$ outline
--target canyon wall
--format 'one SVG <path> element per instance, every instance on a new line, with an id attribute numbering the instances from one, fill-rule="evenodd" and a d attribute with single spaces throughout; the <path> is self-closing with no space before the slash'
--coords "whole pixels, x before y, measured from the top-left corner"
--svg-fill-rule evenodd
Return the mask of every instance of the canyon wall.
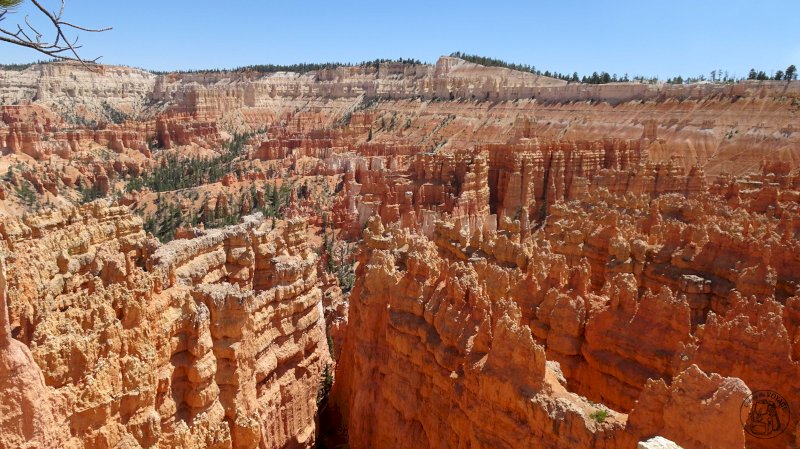
<path id="1" fill-rule="evenodd" d="M 799 407 L 800 393 L 792 382 L 800 367 L 796 353 L 798 262 L 798 174 L 767 164 L 759 175 L 709 182 L 697 168 L 688 173 L 672 163 L 650 163 L 638 143 L 608 140 L 595 142 L 556 142 L 486 147 L 477 151 L 489 160 L 487 168 L 473 170 L 469 189 L 451 189 L 451 197 L 461 195 L 475 206 L 462 214 L 447 206 L 458 201 L 444 196 L 427 203 L 411 202 L 437 219 L 431 231 L 421 217 L 416 222 L 388 213 L 378 204 L 364 236 L 366 247 L 362 252 L 333 396 L 353 447 L 448 447 L 635 447 L 637 442 L 661 435 L 687 448 L 736 447 L 794 447 L 797 429 L 790 422 L 769 441 L 744 431 L 742 424 L 751 391 L 777 390 L 791 409 Z M 428 183 L 426 167 L 450 167 L 453 154 L 418 155 L 398 184 L 378 184 L 391 190 Z M 357 187 L 355 203 L 391 201 L 392 194 L 374 195 L 372 186 Z M 542 398 L 562 398 L 556 406 Z M 609 410 L 600 421 L 597 410 Z M 517 352 L 502 353 L 509 344 Z"/>
<path id="2" fill-rule="evenodd" d="M 61 114 L 93 118 L 103 115 L 104 108 L 112 107 L 126 113 L 136 115 L 142 113 L 155 86 L 156 76 L 143 70 L 124 67 L 97 65 L 90 68 L 76 63 L 49 63 L 35 65 L 20 71 L 0 70 L 0 103 L 5 105 L 16 104 L 22 101 L 36 101 Z"/>
<path id="3" fill-rule="evenodd" d="M 699 163 L 710 176 L 725 173 L 741 174 L 758 168 L 763 160 L 797 161 L 798 133 L 795 116 L 800 108 L 800 84 L 775 81 L 746 81 L 734 84 L 692 84 L 688 85 L 621 83 L 602 85 L 566 84 L 562 81 L 502 68 L 489 68 L 443 56 L 435 65 L 381 64 L 377 66 L 341 67 L 303 74 L 289 73 L 224 72 L 156 75 L 136 69 L 103 66 L 100 72 L 69 64 L 40 64 L 21 71 L 0 71 L 0 104 L 10 105 L 33 101 L 69 119 L 102 121 L 118 111 L 136 119 L 152 119 L 160 115 L 190 117 L 201 122 L 217 121 L 221 128 L 236 130 L 255 130 L 271 122 L 297 123 L 299 130 L 336 126 L 342 118 L 354 116 L 378 102 L 378 114 L 371 114 L 375 118 L 391 116 L 413 122 L 402 134 L 422 145 L 431 139 L 430 131 L 451 145 L 473 145 L 477 143 L 506 143 L 508 135 L 593 140 L 608 137 L 651 140 L 649 151 L 652 160 L 665 161 L 677 156 L 686 170 Z M 424 124 L 449 118 L 441 128 Z"/>
<path id="4" fill-rule="evenodd" d="M 438 236 L 435 243 L 422 236 L 397 229 L 385 231 L 378 218 L 371 220 L 365 238 L 367 247 L 360 260 L 359 283 L 351 295 L 349 321 L 333 394 L 339 417 L 346 425 L 350 447 L 470 447 L 489 448 L 546 447 L 633 448 L 639 442 L 661 434 L 687 447 L 745 447 L 745 432 L 737 424 L 743 402 L 751 391 L 742 379 L 706 374 L 695 364 L 677 372 L 670 387 L 649 381 L 634 408 L 625 414 L 606 407 L 607 400 L 593 402 L 575 393 L 573 380 L 562 371 L 563 364 L 549 360 L 554 348 L 580 347 L 581 329 L 591 326 L 595 308 L 620 300 L 617 296 L 576 295 L 576 290 L 587 289 L 577 274 L 567 284 L 551 288 L 547 295 L 559 297 L 559 304 L 541 304 L 537 310 L 549 309 L 554 333 L 543 341 L 533 333 L 525 316 L 530 306 L 521 301 L 526 290 L 536 286 L 536 275 L 553 278 L 560 272 L 539 273 L 538 256 L 515 255 L 525 266 L 508 269 L 510 250 L 526 251 L 503 237 L 482 231 L 480 249 L 487 253 L 464 262 L 449 255 L 455 243 Z M 607 363 L 602 366 L 637 371 L 636 365 Z M 712 430 L 719 426 L 730 426 L 725 437 Z M 640 357 L 651 357 L 649 345 Z M 642 307 L 652 299 L 642 299 Z"/>
<path id="5" fill-rule="evenodd" d="M 800 85 L 795 82 L 581 85 L 445 57 L 433 65 L 389 63 L 297 73 L 184 73 L 160 75 L 115 66 L 93 73 L 75 65 L 49 64 L 1 74 L 0 231 L 6 274 L 0 277 L 0 388 L 0 447 L 133 448 L 141 447 L 294 448 L 334 442 L 355 448 L 544 447 L 632 448 L 668 439 L 686 448 L 797 447 L 800 431 L 792 420 L 771 440 L 760 439 L 741 423 L 765 418 L 763 404 L 750 404 L 750 394 L 769 389 L 782 395 L 790 409 L 800 410 L 800 391 L 793 381 L 800 373 L 800 175 L 796 116 L 800 107 Z M 169 166 L 166 177 L 201 169 L 199 160 L 214 161 L 219 176 L 198 176 L 195 185 L 164 188 L 136 178 Z M 187 217 L 163 245 L 150 235 L 166 225 L 157 215 Z M 119 199 L 120 207 L 102 201 L 77 206 L 88 188 Z M 239 225 L 215 229 L 210 217 L 238 220 L 257 207 L 272 217 L 245 216 Z M 317 440 L 317 404 L 325 410 L 324 439 Z M 336 369 L 331 398 L 318 393 Z"/>
<path id="6" fill-rule="evenodd" d="M 304 242 L 305 221 L 283 222 L 273 230 L 257 216 L 247 218 L 242 225 L 209 231 L 164 245 L 146 237 L 139 220 L 125 208 L 109 207 L 97 202 L 63 213 L 52 213 L 2 223 L 2 240 L 8 259 L 8 299 L 10 340 L 0 350 L 0 384 L 11 385 L 0 401 L 0 410 L 14 410 L 17 403 L 23 404 L 22 413 L 3 414 L 0 448 L 41 447 L 99 448 L 126 447 L 270 448 L 313 447 L 317 392 L 323 370 L 330 361 L 323 320 L 321 291 L 316 281 L 316 257 Z"/>

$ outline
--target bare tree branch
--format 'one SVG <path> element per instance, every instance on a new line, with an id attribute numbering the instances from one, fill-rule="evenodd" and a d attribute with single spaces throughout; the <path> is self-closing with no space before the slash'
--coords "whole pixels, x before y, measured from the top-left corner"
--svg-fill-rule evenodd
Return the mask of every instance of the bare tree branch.
<path id="1" fill-rule="evenodd" d="M 21 25 L 17 24 L 17 31 L 14 32 L 0 26 L 0 42 L 3 42 L 31 49 L 59 60 L 76 61 L 87 66 L 91 63 L 95 63 L 101 58 L 87 59 L 82 58 L 77 50 L 83 46 L 77 45 L 78 37 L 71 41 L 63 30 L 67 28 L 85 32 L 97 33 L 111 30 L 111 27 L 95 29 L 74 24 L 63 19 L 66 0 L 62 0 L 58 12 L 52 12 L 43 6 L 40 0 L 29 0 L 52 26 L 54 35 L 50 38 L 44 39 L 45 35 L 32 25 L 27 14 L 24 19 L 25 24 L 33 36 L 29 35 Z M 0 0 L 0 22 L 6 19 L 12 9 L 22 4 L 23 0 Z"/>
<path id="2" fill-rule="evenodd" d="M 44 35 L 38 31 L 29 21 L 29 17 L 27 14 L 25 17 L 25 22 L 30 29 L 35 33 L 36 33 L 37 38 L 37 42 L 40 42 L 40 38 Z"/>

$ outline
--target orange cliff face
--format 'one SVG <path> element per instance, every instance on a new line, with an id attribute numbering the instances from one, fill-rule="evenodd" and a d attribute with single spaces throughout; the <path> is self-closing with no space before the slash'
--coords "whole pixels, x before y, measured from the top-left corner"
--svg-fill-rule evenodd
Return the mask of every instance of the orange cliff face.
<path id="1" fill-rule="evenodd" d="M 44 378 L 28 347 L 12 337 L 8 309 L 8 289 L 5 268 L 5 261 L 0 260 L 0 389 L 3 393 L 0 408 L 3 412 L 0 419 L 0 447 L 17 447 L 22 448 L 55 447 L 63 443 L 64 423 L 56 420 L 53 414 L 53 397 L 44 382 Z"/>
<path id="2" fill-rule="evenodd" d="M 489 443 L 490 447 L 514 447 L 527 432 L 539 436 L 539 426 L 550 427 L 540 418 L 519 421 L 522 411 L 511 414 L 524 429 L 508 433 L 496 424 L 510 403 L 484 400 L 485 415 L 473 421 L 480 407 L 470 402 L 482 393 L 468 386 L 470 377 L 493 392 L 492 371 L 486 369 L 493 345 L 478 349 L 478 342 L 492 337 L 479 323 L 484 315 L 511 304 L 518 309 L 518 325 L 529 327 L 533 341 L 557 367 L 566 391 L 579 394 L 569 403 L 580 409 L 592 400 L 577 427 L 563 414 L 553 425 L 570 425 L 570 435 L 582 447 L 633 447 L 636 442 L 661 434 L 686 447 L 716 447 L 721 441 L 716 429 L 727 428 L 725 447 L 766 447 L 791 445 L 796 437 L 791 426 L 768 443 L 744 431 L 739 418 L 752 391 L 775 390 L 787 400 L 789 410 L 800 406 L 800 393 L 790 380 L 799 374 L 796 358 L 798 261 L 798 172 L 781 165 L 765 165 L 761 173 L 737 180 L 721 179 L 710 185 L 700 169 L 685 172 L 679 166 L 646 162 L 646 153 L 619 151 L 622 143 L 577 144 L 568 142 L 555 146 L 489 147 L 489 167 L 475 183 L 478 190 L 489 189 L 476 213 L 443 215 L 431 233 L 394 219 L 388 233 L 375 217 L 365 235 L 366 245 L 350 307 L 350 321 L 334 393 L 354 447 L 405 446 L 415 437 L 427 446 Z M 615 411 L 612 430 L 592 424 L 592 404 L 602 404 Z M 515 386 L 550 397 L 552 385 L 534 383 Z M 493 437 L 514 434 L 514 441 L 491 440 L 480 426 L 492 422 Z M 449 155 L 421 156 L 433 166 L 448 166 Z M 569 447 L 554 430 L 544 447 Z M 441 199 L 425 206 L 441 214 L 449 201 Z M 509 360 L 505 380 L 516 379 L 513 357 Z M 473 296 L 489 303 L 489 311 L 475 308 Z M 455 286 L 474 278 L 474 283 L 454 293 Z M 410 169 L 410 180 L 426 178 Z M 394 394 L 411 389 L 415 394 Z"/>
<path id="3" fill-rule="evenodd" d="M 8 265 L 8 285 L 15 293 L 7 299 L 11 325 L 0 351 L 0 381 L 4 386 L 0 409 L 8 411 L 22 403 L 22 412 L 4 413 L 0 423 L 0 447 L 68 447 L 72 448 L 141 447 L 234 448 L 314 446 L 316 395 L 321 371 L 330 360 L 322 318 L 321 292 L 316 282 L 315 256 L 303 241 L 304 221 L 283 222 L 272 231 L 256 216 L 225 230 L 210 230 L 190 240 L 179 240 L 163 246 L 145 237 L 140 220 L 122 208 L 109 208 L 96 203 L 61 214 L 42 215 L 23 221 L 6 221 L 2 228 L 3 246 L 17 255 Z"/>
<path id="4" fill-rule="evenodd" d="M 798 83 L 761 82 L 679 85 L 627 83 L 584 85 L 442 57 L 435 65 L 391 63 L 299 73 L 193 73 L 160 75 L 112 66 L 97 74 L 62 63 L 0 74 L 3 117 L 0 127 L 0 210 L 3 253 L 7 254 L 7 329 L 0 334 L 0 385 L 9 393 L 0 402 L 0 447 L 140 447 L 287 448 L 346 445 L 353 448 L 457 447 L 650 448 L 669 440 L 685 448 L 797 447 L 800 435 L 793 420 L 769 441 L 758 438 L 741 423 L 764 415 L 748 398 L 768 389 L 782 395 L 789 410 L 800 410 L 797 382 L 800 351 L 800 180 L 795 123 L 800 94 Z M 168 190 L 141 180 L 162 168 L 173 177 L 175 159 L 198 177 L 196 184 Z M 75 206 L 90 187 L 111 199 Z M 174 224 L 173 242 L 162 244 L 151 236 Z M 215 177 L 198 172 L 202 158 L 215 161 Z M 247 217 L 258 208 L 271 218 Z M 335 371 L 330 398 L 325 391 Z"/>
<path id="5" fill-rule="evenodd" d="M 549 290 L 548 296 L 560 296 L 560 305 L 547 305 L 554 328 L 552 337 L 540 339 L 531 331 L 532 323 L 524 315 L 529 306 L 518 299 L 537 284 L 536 276 L 551 277 L 558 273 L 541 273 L 531 266 L 544 255 L 528 256 L 517 253 L 517 261 L 525 265 L 509 269 L 508 255 L 523 249 L 486 229 L 476 231 L 482 256 L 473 256 L 468 264 L 454 257 L 450 239 L 440 234 L 435 241 L 401 230 L 384 230 L 378 218 L 371 220 L 365 235 L 367 249 L 360 260 L 359 283 L 351 296 L 349 322 L 332 396 L 348 432 L 348 443 L 355 448 L 386 447 L 461 447 L 512 448 L 522 446 L 624 448 L 655 435 L 664 435 L 688 447 L 712 447 L 722 442 L 727 447 L 744 447 L 745 431 L 731 429 L 725 438 L 707 429 L 737 419 L 750 390 L 742 380 L 706 374 L 694 364 L 678 372 L 672 381 L 683 385 L 680 389 L 649 382 L 630 414 L 616 412 L 573 392 L 573 380 L 562 371 L 562 365 L 548 360 L 553 347 L 571 347 L 587 318 L 585 306 L 613 302 L 608 296 L 575 295 L 575 289 L 587 291 L 580 275 Z M 625 366 L 607 364 L 608 368 Z"/>

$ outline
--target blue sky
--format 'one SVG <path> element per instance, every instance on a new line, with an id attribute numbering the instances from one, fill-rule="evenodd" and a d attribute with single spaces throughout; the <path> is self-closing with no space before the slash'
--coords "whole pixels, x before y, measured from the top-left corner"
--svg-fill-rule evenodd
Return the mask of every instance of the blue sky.
<path id="1" fill-rule="evenodd" d="M 99 35 L 81 34 L 85 57 L 103 56 L 101 62 L 160 70 L 214 68 L 229 68 L 248 64 L 343 61 L 354 62 L 378 58 L 410 57 L 432 62 L 439 56 L 458 50 L 536 66 L 543 70 L 585 74 L 595 71 L 645 76 L 706 75 L 713 69 L 728 70 L 730 74 L 745 75 L 751 67 L 768 71 L 783 69 L 791 63 L 800 65 L 800 0 L 722 1 L 709 0 L 637 1 L 450 1 L 337 1 L 295 0 L 273 1 L 137 0 L 68 0 L 65 17 L 85 26 L 114 26 L 113 30 Z M 37 53 L 0 44 L 0 63 L 28 62 L 40 58 Z M 2 24 L 8 26 L 25 15 L 24 6 Z M 42 0 L 55 7 L 55 0 Z"/>

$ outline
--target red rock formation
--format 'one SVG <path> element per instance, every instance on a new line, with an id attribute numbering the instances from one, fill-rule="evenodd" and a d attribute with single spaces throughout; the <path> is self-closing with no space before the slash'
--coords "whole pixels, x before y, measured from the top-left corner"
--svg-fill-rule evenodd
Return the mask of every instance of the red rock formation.
<path id="1" fill-rule="evenodd" d="M 196 121 L 192 117 L 178 115 L 176 116 L 160 117 L 156 120 L 155 131 L 160 146 L 165 149 L 170 149 L 176 146 L 189 145 L 195 143 L 205 146 L 210 146 L 216 143 L 220 140 L 219 133 L 215 122 L 201 121 Z"/>
<path id="2" fill-rule="evenodd" d="M 419 238 L 397 231 L 377 238 L 378 226 L 366 233 L 372 259 L 362 261 L 363 290 L 356 288 L 350 310 L 350 324 L 359 334 L 347 333 L 337 388 L 351 388 L 337 396 L 350 422 L 351 442 L 359 447 L 378 444 L 409 444 L 387 442 L 383 431 L 399 439 L 392 427 L 402 426 L 432 447 L 434 439 L 450 432 L 448 427 L 431 437 L 433 425 L 425 425 L 427 409 L 412 412 L 398 399 L 383 392 L 402 388 L 394 384 L 394 361 L 384 368 L 359 348 L 378 344 L 379 353 L 400 359 L 406 373 L 411 365 L 420 371 L 448 359 L 429 348 L 431 331 L 411 331 L 400 325 L 394 310 L 408 311 L 402 291 L 426 299 L 416 309 L 435 315 L 438 299 L 455 280 L 476 275 L 479 283 L 466 291 L 485 291 L 488 298 L 505 298 L 521 306 L 521 323 L 529 324 L 548 358 L 560 362 L 568 389 L 631 415 L 629 423 L 613 447 L 631 447 L 639 440 L 662 434 L 687 447 L 712 447 L 717 434 L 700 431 L 719 428 L 738 415 L 749 389 L 779 389 L 793 407 L 798 396 L 788 380 L 796 376 L 797 365 L 791 357 L 798 325 L 788 287 L 798 282 L 793 255 L 795 240 L 776 252 L 777 228 L 791 239 L 798 235 L 796 227 L 789 227 L 786 216 L 766 218 L 762 194 L 755 192 L 739 207 L 753 208 L 721 227 L 729 210 L 705 189 L 681 189 L 680 195 L 654 190 L 583 196 L 582 202 L 554 203 L 542 232 L 533 233 L 519 221 L 497 221 L 467 217 L 441 222 L 435 230 L 436 253 L 428 249 L 420 259 L 438 262 L 433 266 L 464 261 L 458 276 L 448 275 L 429 267 L 415 274 L 413 252 Z M 713 392 L 715 400 L 706 404 L 715 412 L 697 412 L 704 417 L 684 419 L 679 405 L 696 404 Z M 366 406 L 354 385 L 378 385 L 364 395 L 379 403 L 380 412 Z M 739 426 L 725 447 L 744 447 L 745 434 Z M 674 185 L 681 171 L 665 172 L 662 185 Z M 404 316 L 403 326 L 436 326 L 428 317 L 425 324 Z M 403 386 L 425 389 L 417 378 L 403 376 Z M 725 229 L 737 229 L 737 221 L 750 229 L 743 238 Z M 773 208 L 788 204 L 777 199 L 795 197 L 774 191 Z M 427 335 L 421 342 L 398 344 L 410 337 L 394 335 Z M 764 443 L 747 435 L 747 447 L 765 447 Z M 742 292 L 763 300 L 762 306 L 742 299 Z M 791 429 L 779 438 L 779 444 L 790 444 Z M 459 395 L 448 390 L 432 397 L 450 397 Z M 452 312 L 472 310 L 465 306 L 451 306 Z M 686 383 L 672 392 L 665 385 Z M 731 367 L 730 359 L 749 361 Z M 730 376 L 728 381 L 702 371 Z M 371 415 L 366 424 L 351 422 Z M 757 347 L 770 347 L 769 351 L 751 351 Z M 464 323 L 464 318 L 452 318 L 453 323 Z M 693 362 L 700 367 L 685 371 Z"/>
<path id="3" fill-rule="evenodd" d="M 54 415 L 54 408 L 57 404 L 44 382 L 44 378 L 39 368 L 34 361 L 29 349 L 23 344 L 12 337 L 7 306 L 7 285 L 4 261 L 0 260 L 0 389 L 3 393 L 0 398 L 0 448 L 25 448 L 56 447 L 64 443 L 66 428 L 64 421 L 59 422 Z"/>
<path id="4" fill-rule="evenodd" d="M 328 356 L 323 340 L 323 314 L 340 360 L 330 409 L 339 411 L 352 447 L 573 447 L 628 448 L 661 444 L 658 434 L 686 447 L 790 447 L 800 439 L 796 425 L 769 442 L 746 436 L 739 421 L 749 391 L 775 389 L 797 410 L 800 343 L 800 207 L 800 177 L 793 110 L 800 88 L 796 83 L 760 83 L 669 85 L 630 83 L 588 86 L 443 58 L 434 66 L 393 63 L 328 69 L 306 74 L 213 73 L 153 75 L 131 69 L 107 68 L 96 74 L 58 63 L 1 76 L 3 102 L 38 97 L 36 104 L 4 109 L 0 137 L 10 170 L 3 181 L 2 214 L 21 216 L 32 191 L 46 212 L 1 221 L 0 232 L 12 255 L 10 285 L 11 350 L 0 353 L 0 380 L 14 393 L 7 400 L 31 404 L 23 413 L 0 414 L 0 444 L 76 447 L 310 447 L 314 442 L 317 386 Z M 228 215 L 260 208 L 321 223 L 326 214 L 338 237 L 357 240 L 369 222 L 358 261 L 355 288 L 349 297 L 304 244 L 303 223 L 278 221 L 274 230 L 251 219 L 226 230 L 194 229 L 183 223 L 175 241 L 163 246 L 145 236 L 140 221 L 121 209 L 93 205 L 72 209 L 77 185 L 111 193 L 123 190 L 130 174 L 142 174 L 174 155 L 218 156 L 224 134 L 256 131 L 212 184 L 162 194 L 187 212 Z M 109 107 L 133 118 L 119 125 L 65 126 L 56 112 L 73 121 L 107 121 Z M 158 195 L 145 190 L 123 200 L 145 212 Z M 264 184 L 281 188 L 277 201 L 263 193 Z M 63 96 L 76 97 L 74 111 L 65 111 Z M 155 142 L 170 150 L 149 152 Z"/>
<path id="5" fill-rule="evenodd" d="M 329 361 L 322 314 L 321 291 L 317 285 L 315 257 L 303 242 L 304 221 L 288 222 L 271 231 L 257 218 L 248 218 L 244 224 L 222 230 L 210 230 L 193 239 L 178 240 L 163 246 L 145 239 L 140 220 L 120 208 L 108 208 L 96 203 L 70 211 L 69 215 L 54 213 L 30 217 L 25 221 L 6 221 L 2 227 L 3 240 L 16 259 L 10 267 L 11 323 L 16 338 L 9 349 L 0 349 L 0 377 L 11 396 L 3 396 L 2 407 L 10 407 L 9 401 L 25 404 L 21 414 L 3 414 L 1 440 L 9 448 L 24 440 L 37 447 L 54 447 L 58 436 L 75 448 L 112 447 L 127 444 L 141 446 L 243 448 L 313 447 L 315 437 L 316 392 L 323 366 Z M 62 406 L 50 406 L 50 396 L 64 401 Z M 31 373 L 9 378 L 8 372 Z M 30 426 L 19 419 L 35 419 Z M 68 430 L 58 424 L 69 421 Z"/>
<path id="6" fill-rule="evenodd" d="M 351 298 L 349 322 L 333 395 L 348 428 L 349 442 L 352 448 L 381 447 L 515 447 L 531 445 L 558 447 L 577 444 L 583 447 L 611 447 L 622 424 L 614 417 L 604 424 L 595 423 L 589 416 L 594 408 L 583 399 L 566 391 L 550 368 L 546 367 L 544 349 L 533 341 L 530 329 L 522 324 L 519 308 L 512 302 L 492 300 L 488 283 L 473 267 L 448 261 L 438 256 L 434 245 L 426 239 L 400 232 L 385 233 L 378 219 L 373 219 L 366 234 L 366 243 L 370 250 L 360 261 L 358 283 Z M 371 354 L 382 354 L 380 360 Z"/>
<path id="7" fill-rule="evenodd" d="M 692 365 L 675 378 L 669 387 L 662 381 L 649 381 L 634 410 L 629 417 L 627 428 L 635 441 L 648 438 L 657 434 L 663 435 L 672 440 L 681 441 L 683 447 L 745 447 L 745 430 L 736 424 L 736 420 L 741 420 L 741 414 L 747 415 L 751 405 L 745 401 L 750 395 L 750 391 L 741 380 L 734 378 L 724 378 L 716 374 L 706 375 L 696 365 Z M 726 429 L 725 433 L 718 430 Z"/>
<path id="8" fill-rule="evenodd" d="M 359 264 L 359 280 L 351 300 L 349 321 L 333 396 L 348 427 L 350 445 L 358 447 L 422 445 L 427 448 L 441 443 L 455 447 L 465 440 L 478 447 L 516 447 L 525 435 L 536 435 L 543 447 L 633 447 L 637 442 L 661 434 L 686 447 L 715 447 L 720 441 L 715 429 L 736 425 L 737 431 L 728 433 L 725 447 L 744 447 L 746 434 L 739 423 L 741 407 L 750 392 L 742 371 L 736 379 L 704 374 L 697 366 L 678 368 L 698 360 L 688 348 L 697 342 L 692 333 L 689 304 L 664 288 L 660 294 L 645 293 L 640 299 L 634 274 L 619 274 L 598 296 L 591 293 L 587 264 L 570 278 L 549 289 L 531 322 L 537 332 L 504 334 L 506 319 L 520 327 L 527 320 L 516 304 L 526 304 L 523 292 L 541 291 L 541 281 L 518 278 L 538 274 L 527 257 L 512 259 L 506 249 L 524 250 L 482 231 L 466 242 L 453 242 L 461 233 L 438 228 L 436 244 L 398 229 L 386 233 L 377 218 L 371 221 L 365 237 L 368 248 Z M 632 410 L 629 418 L 610 412 L 606 427 L 591 424 L 594 406 L 567 391 L 575 389 L 619 410 Z M 553 411 L 544 398 L 562 397 L 561 404 L 584 418 L 575 422 L 568 411 L 558 419 L 536 408 Z M 567 379 L 559 382 L 560 371 L 544 367 L 544 355 L 560 362 Z M 556 438 L 563 433 L 542 429 L 568 424 L 571 443 Z M 484 255 L 468 264 L 459 262 L 460 255 L 472 253 L 471 244 Z M 526 412 L 517 411 L 515 402 L 532 398 Z M 505 428 L 504 412 L 515 416 L 514 426 Z M 706 354 L 730 354 L 730 350 L 709 349 Z M 497 357 L 507 343 L 515 349 Z M 707 369 L 718 370 L 711 361 L 702 363 Z M 542 348 L 535 343 L 539 335 L 545 340 Z M 501 268 L 511 260 L 516 268 Z M 524 356 L 528 344 L 536 350 Z M 414 394 L 395 394 L 410 389 Z M 764 358 L 781 360 L 770 354 Z M 489 298 L 508 298 L 496 302 Z M 502 439 L 513 434 L 514 440 Z"/>

